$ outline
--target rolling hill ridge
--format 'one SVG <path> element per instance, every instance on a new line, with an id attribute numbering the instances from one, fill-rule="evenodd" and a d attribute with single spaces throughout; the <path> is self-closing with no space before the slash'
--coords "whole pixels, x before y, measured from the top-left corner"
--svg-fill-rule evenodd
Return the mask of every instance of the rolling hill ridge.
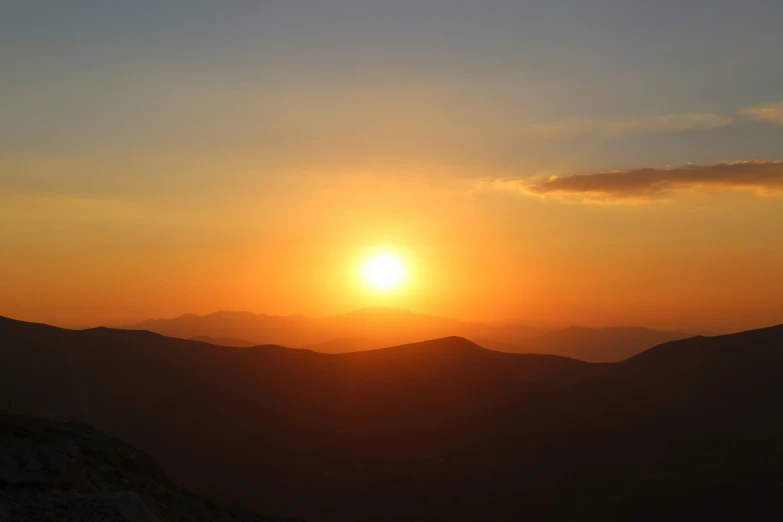
<path id="1" fill-rule="evenodd" d="M 591 362 L 617 362 L 664 342 L 691 337 L 689 333 L 655 330 L 638 327 L 589 328 L 576 326 L 564 329 L 546 330 L 513 323 L 472 323 L 418 314 L 403 310 L 387 308 L 370 308 L 324 318 L 312 318 L 299 315 L 291 316 L 275 316 L 259 315 L 246 312 L 219 312 L 203 316 L 188 314 L 171 319 L 150 320 L 123 328 L 148 330 L 174 337 L 199 340 L 229 346 L 249 346 L 263 344 L 274 344 L 296 348 L 305 348 L 326 353 L 344 353 L 418 342 L 455 335 L 467 338 L 488 349 L 514 353 L 543 353 L 570 357 Z"/>
<path id="2" fill-rule="evenodd" d="M 697 338 L 668 342 L 618 364 L 592 364 L 558 356 L 502 353 L 487 350 L 463 338 L 452 337 L 382 349 L 333 355 L 269 345 L 246 348 L 228 348 L 146 332 L 99 328 L 80 332 L 0 319 L 0 392 L 21 412 L 41 412 L 87 421 L 149 452 L 191 489 L 228 500 L 238 500 L 262 512 L 312 520 L 517 520 L 523 515 L 539 520 L 572 520 L 574 516 L 597 516 L 605 520 L 673 520 L 691 520 L 697 514 L 719 520 L 752 510 L 761 518 L 782 512 L 778 488 L 783 459 L 783 422 L 775 412 L 783 396 L 783 326 L 713 338 Z"/>

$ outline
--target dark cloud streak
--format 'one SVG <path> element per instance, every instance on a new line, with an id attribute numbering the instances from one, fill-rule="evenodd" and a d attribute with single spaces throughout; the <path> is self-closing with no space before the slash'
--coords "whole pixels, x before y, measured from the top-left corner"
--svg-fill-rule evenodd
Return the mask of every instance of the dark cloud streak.
<path id="1" fill-rule="evenodd" d="M 736 189 L 754 189 L 760 192 L 775 191 L 783 191 L 783 161 L 745 161 L 702 166 L 690 164 L 674 168 L 646 168 L 622 171 L 605 172 L 551 179 L 541 184 L 526 187 L 529 192 L 543 196 L 555 195 L 572 196 L 581 196 L 587 199 L 654 199 L 664 197 L 678 190 L 697 188 Z"/>

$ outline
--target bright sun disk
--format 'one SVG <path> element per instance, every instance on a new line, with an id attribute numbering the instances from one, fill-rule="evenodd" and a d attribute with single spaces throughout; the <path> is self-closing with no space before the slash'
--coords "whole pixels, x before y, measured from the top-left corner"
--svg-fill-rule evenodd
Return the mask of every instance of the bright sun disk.
<path id="1" fill-rule="evenodd" d="M 366 260 L 362 267 L 362 275 L 366 284 L 375 289 L 380 290 L 388 290 L 393 289 L 399 286 L 405 278 L 406 272 L 404 264 L 398 256 L 388 253 L 374 254 Z"/>

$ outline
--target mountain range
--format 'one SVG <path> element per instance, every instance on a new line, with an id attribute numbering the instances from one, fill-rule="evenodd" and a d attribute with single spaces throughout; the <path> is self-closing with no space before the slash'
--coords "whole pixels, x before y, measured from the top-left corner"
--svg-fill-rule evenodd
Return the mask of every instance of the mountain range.
<path id="1" fill-rule="evenodd" d="M 239 501 L 259 511 L 313 521 L 624 520 L 773 520 L 783 515 L 783 418 L 778 413 L 783 393 L 783 326 L 708 338 L 698 337 L 665 343 L 617 363 L 588 363 L 560 356 L 504 353 L 488 350 L 462 337 L 449 337 L 388 348 L 332 355 L 272 345 L 236 348 L 167 337 L 154 333 L 103 328 L 75 331 L 0 318 L 0 393 L 16 411 L 85 420 L 148 452 L 188 487 L 223 500 Z"/>
<path id="2" fill-rule="evenodd" d="M 564 329 L 543 329 L 516 323 L 473 323 L 413 313 L 405 310 L 385 308 L 369 308 L 345 314 L 321 318 L 312 318 L 300 315 L 288 316 L 259 315 L 248 312 L 219 312 L 202 316 L 188 314 L 170 319 L 160 319 L 124 326 L 122 328 L 147 330 L 173 337 L 198 340 L 226 346 L 247 346 L 273 344 L 296 348 L 305 348 L 324 353 L 345 353 L 410 343 L 449 336 L 461 336 L 491 350 L 515 353 L 540 353 L 566 356 L 590 362 L 616 362 L 664 342 L 691 337 L 692 333 L 656 330 L 639 327 L 590 328 L 577 326 Z"/>

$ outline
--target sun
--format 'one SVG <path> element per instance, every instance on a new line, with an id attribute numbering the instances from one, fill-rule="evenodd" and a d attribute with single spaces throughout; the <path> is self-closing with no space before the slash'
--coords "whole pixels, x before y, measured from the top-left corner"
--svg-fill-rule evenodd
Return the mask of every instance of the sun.
<path id="1" fill-rule="evenodd" d="M 406 270 L 405 265 L 400 257 L 396 255 L 388 253 L 378 253 L 367 258 L 362 265 L 362 276 L 365 283 L 370 287 L 376 290 L 388 291 L 399 287 L 404 281 L 406 277 Z"/>

